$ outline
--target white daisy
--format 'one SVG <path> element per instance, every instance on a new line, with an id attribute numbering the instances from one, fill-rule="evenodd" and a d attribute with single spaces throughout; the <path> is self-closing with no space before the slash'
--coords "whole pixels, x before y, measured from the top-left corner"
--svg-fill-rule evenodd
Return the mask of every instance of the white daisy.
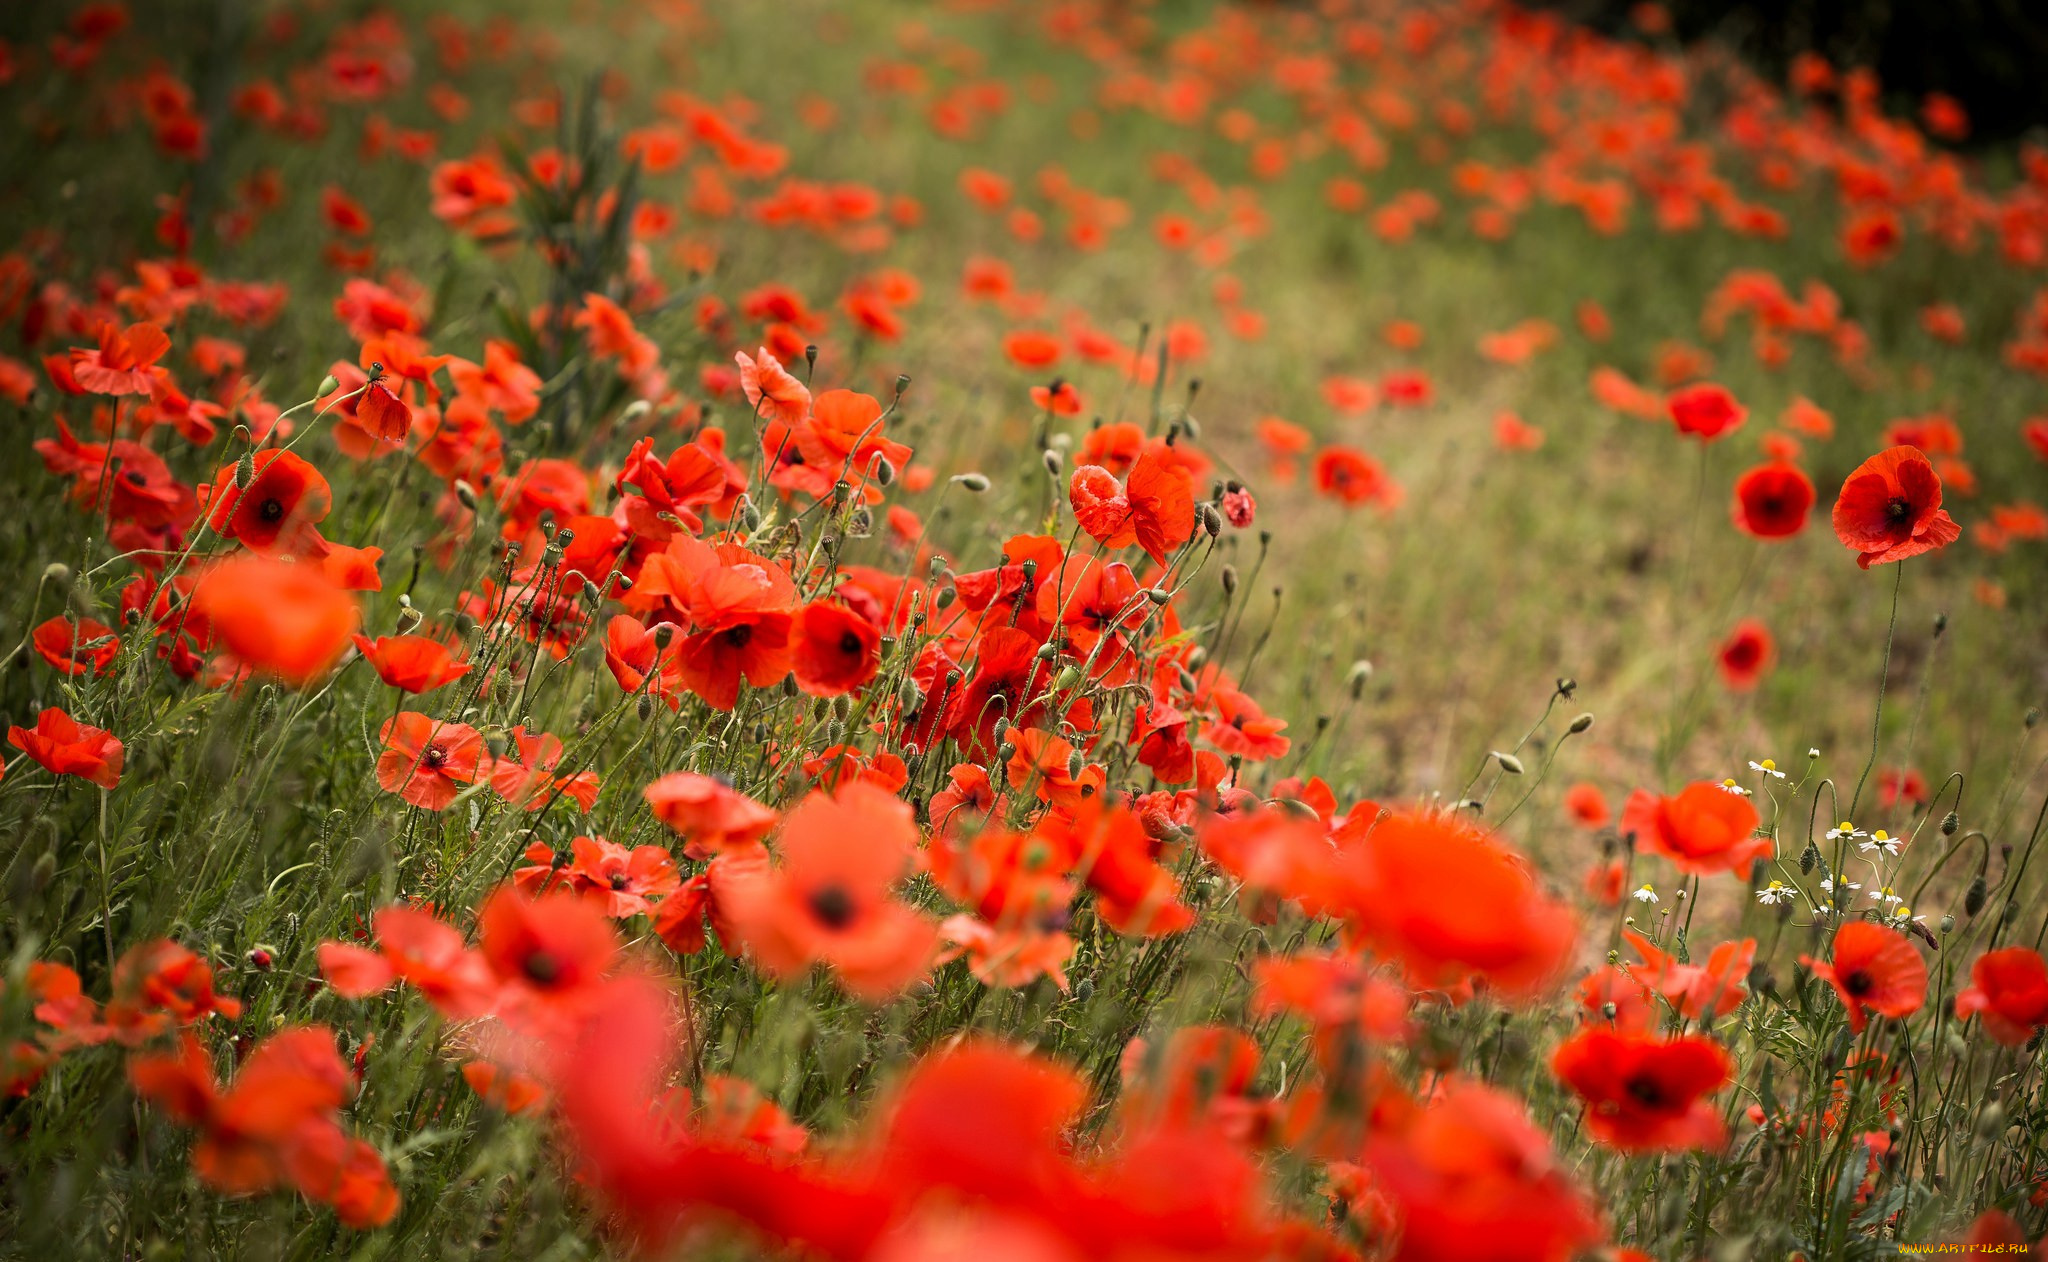
<path id="1" fill-rule="evenodd" d="M 1732 778 L 1727 778 L 1718 785 L 1725 791 L 1738 796 L 1750 796 L 1752 791 L 1743 787 Z"/>
<path id="2" fill-rule="evenodd" d="M 1748 765 L 1750 769 L 1782 780 L 1787 778 L 1785 773 L 1777 769 L 1774 760 L 1767 758 L 1760 761 L 1750 761 Z"/>
<path id="3" fill-rule="evenodd" d="M 1636 901 L 1653 904 L 1659 902 L 1658 896 L 1651 884 L 1645 883 L 1631 895 Z"/>
<path id="4" fill-rule="evenodd" d="M 1868 897 L 1871 901 L 1883 904 L 1889 907 L 1900 903 L 1903 899 L 1889 886 L 1872 891 Z"/>
<path id="5" fill-rule="evenodd" d="M 1880 829 L 1874 831 L 1869 838 L 1860 843 L 1860 851 L 1867 852 L 1881 850 L 1889 855 L 1895 856 L 1899 854 L 1903 839 L 1890 836 L 1885 830 Z"/>
<path id="6" fill-rule="evenodd" d="M 1767 887 L 1757 891 L 1757 898 L 1760 904 L 1770 906 L 1791 900 L 1798 891 L 1773 878 Z"/>
<path id="7" fill-rule="evenodd" d="M 1865 837 L 1866 833 L 1862 830 L 1858 829 L 1849 821 L 1843 821 L 1837 826 L 1829 830 L 1826 835 L 1826 839 L 1833 840 L 1847 838 L 1851 839 Z"/>

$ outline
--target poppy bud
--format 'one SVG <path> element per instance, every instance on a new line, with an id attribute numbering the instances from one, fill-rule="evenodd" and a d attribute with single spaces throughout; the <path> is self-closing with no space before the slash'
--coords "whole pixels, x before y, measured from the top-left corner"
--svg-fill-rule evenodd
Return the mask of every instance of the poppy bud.
<path id="1" fill-rule="evenodd" d="M 1095 989 L 1092 978 L 1084 977 L 1076 985 L 1073 993 L 1075 1000 L 1085 1004 L 1092 998 Z"/>
<path id="2" fill-rule="evenodd" d="M 1195 692 L 1198 686 L 1197 682 L 1193 675 L 1184 669 L 1176 667 L 1177 682 L 1183 691 L 1191 693 Z"/>
<path id="3" fill-rule="evenodd" d="M 1069 779 L 1078 779 L 1085 765 L 1085 759 L 1077 748 L 1071 752 L 1067 761 L 1067 774 Z"/>
<path id="4" fill-rule="evenodd" d="M 956 588 L 949 586 L 939 590 L 933 600 L 934 607 L 942 611 L 949 608 L 954 602 L 957 596 Z"/>
<path id="5" fill-rule="evenodd" d="M 468 510 L 474 512 L 477 507 L 477 492 L 466 480 L 458 479 L 453 482 L 453 489 L 460 503 Z"/>
<path id="6" fill-rule="evenodd" d="M 966 491 L 977 494 L 986 492 L 990 489 L 991 483 L 988 477 L 978 472 L 971 472 L 954 476 L 950 481 L 959 485 Z"/>
<path id="7" fill-rule="evenodd" d="M 1978 1115 L 1976 1131 L 1979 1138 L 1990 1140 L 2007 1126 L 2007 1113 L 2002 1104 L 1995 1099 L 1987 1103 Z"/>
<path id="8" fill-rule="evenodd" d="M 1525 768 L 1521 760 L 1512 753 L 1494 751 L 1492 755 L 1506 773 L 1518 776 L 1524 774 Z"/>
<path id="9" fill-rule="evenodd" d="M 613 581 L 621 594 L 634 588 L 634 580 L 629 576 L 622 574 L 618 574 L 613 577 Z"/>
<path id="10" fill-rule="evenodd" d="M 924 698 L 923 692 L 914 680 L 906 678 L 898 690 L 898 705 L 904 714 L 915 714 L 922 706 Z"/>
<path id="11" fill-rule="evenodd" d="M 1936 614 L 1933 629 L 1933 636 L 1938 639 L 1945 631 L 1948 621 L 1946 612 Z"/>
<path id="12" fill-rule="evenodd" d="M 644 722 L 652 718 L 653 712 L 653 698 L 651 694 L 642 692 L 639 696 L 636 703 L 637 714 L 640 720 Z"/>
<path id="13" fill-rule="evenodd" d="M 819 350 L 817 344 L 807 344 L 804 351 L 807 369 L 814 372 Z"/>
<path id="14" fill-rule="evenodd" d="M 1953 836 L 1959 827 L 1959 815 L 1953 810 L 1946 814 L 1941 825 L 1941 831 L 1944 836 Z"/>
<path id="15" fill-rule="evenodd" d="M 1238 572 L 1234 565 L 1226 564 L 1221 570 L 1221 584 L 1227 597 L 1235 594 L 1238 584 Z"/>
<path id="16" fill-rule="evenodd" d="M 1197 515 L 1204 531 L 1213 539 L 1221 534 L 1223 523 L 1222 516 L 1213 505 L 1205 501 L 1197 505 Z"/>
<path id="17" fill-rule="evenodd" d="M 1359 699 L 1373 672 L 1373 666 L 1369 660 L 1359 659 L 1353 663 L 1348 673 L 1347 680 L 1350 695 L 1353 700 Z"/>
<path id="18" fill-rule="evenodd" d="M 1053 642 L 1047 642 L 1039 647 L 1035 654 L 1037 660 L 1043 662 L 1051 662 L 1058 656 L 1058 648 Z"/>
<path id="19" fill-rule="evenodd" d="M 46 850 L 38 857 L 29 874 L 29 885 L 34 892 L 40 893 L 47 889 L 54 879 L 57 868 L 57 861 L 54 851 Z"/>
<path id="20" fill-rule="evenodd" d="M 1802 874 L 1810 874 L 1819 858 L 1818 848 L 1810 841 L 1802 851 L 1799 858 L 1799 867 Z"/>
<path id="21" fill-rule="evenodd" d="M 1580 734 L 1590 729 L 1594 722 L 1594 716 L 1588 711 L 1577 716 L 1569 724 L 1568 731 L 1572 734 Z"/>
<path id="22" fill-rule="evenodd" d="M 896 481 L 898 474 L 896 465 L 878 452 L 870 467 L 870 475 L 880 485 L 884 487 L 890 486 Z"/>
<path id="23" fill-rule="evenodd" d="M 1056 450 L 1047 450 L 1042 453 L 1042 461 L 1048 474 L 1057 478 L 1062 473 L 1064 461 L 1062 453 Z"/>
<path id="24" fill-rule="evenodd" d="M 761 517 L 759 511 L 750 501 L 742 499 L 739 505 L 740 516 L 743 526 L 750 532 L 759 529 L 761 522 Z"/>
<path id="25" fill-rule="evenodd" d="M 622 410 L 619 419 L 624 422 L 630 422 L 648 414 L 653 409 L 650 401 L 644 398 L 635 400 Z"/>
<path id="26" fill-rule="evenodd" d="M 321 379 L 316 395 L 322 397 L 332 393 L 338 388 L 339 383 L 337 378 L 332 374 L 328 374 Z"/>
<path id="27" fill-rule="evenodd" d="M 1079 667 L 1071 664 L 1062 670 L 1053 682 L 1053 689 L 1058 692 L 1066 692 L 1078 685 L 1082 678 L 1082 672 Z"/>
<path id="28" fill-rule="evenodd" d="M 1145 593 L 1148 600 L 1155 605 L 1164 606 L 1172 600 L 1172 593 L 1164 587 L 1155 587 L 1147 588 Z"/>
<path id="29" fill-rule="evenodd" d="M 265 972 L 269 971 L 274 965 L 274 955 L 268 950 L 260 946 L 250 950 L 247 954 L 246 958 L 249 965 L 258 971 Z"/>
<path id="30" fill-rule="evenodd" d="M 458 636 L 465 639 L 473 633 L 476 628 L 476 623 L 474 617 L 466 612 L 457 611 L 452 620 L 452 624 Z"/>
<path id="31" fill-rule="evenodd" d="M 246 489 L 255 479 L 255 467 L 252 454 L 246 453 L 237 461 L 234 483 L 237 490 Z"/>
<path id="32" fill-rule="evenodd" d="M 1985 876 L 1980 872 L 1973 880 L 1968 888 L 1964 902 L 1965 914 L 1973 918 L 1981 912 L 1988 896 L 1988 888 Z"/>
<path id="33" fill-rule="evenodd" d="M 1001 746 L 1011 725 L 1007 718 L 998 718 L 995 722 L 993 729 L 994 744 Z"/>
<path id="34" fill-rule="evenodd" d="M 72 580 L 73 572 L 69 566 L 60 562 L 54 562 L 45 567 L 41 582 L 61 589 L 68 588 Z"/>

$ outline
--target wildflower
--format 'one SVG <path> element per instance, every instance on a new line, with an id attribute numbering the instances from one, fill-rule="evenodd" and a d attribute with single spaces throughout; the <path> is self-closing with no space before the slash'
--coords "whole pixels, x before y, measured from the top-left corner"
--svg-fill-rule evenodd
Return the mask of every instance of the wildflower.
<path id="1" fill-rule="evenodd" d="M 799 687 L 813 696 L 836 696 L 855 691 L 872 679 L 879 669 L 880 630 L 840 601 L 816 601 L 804 606 L 796 619 L 792 666 Z"/>
<path id="2" fill-rule="evenodd" d="M 1757 891 L 1757 900 L 1761 905 L 1772 906 L 1791 901 L 1797 894 L 1797 890 L 1776 879 L 1772 879 L 1766 887 Z"/>
<path id="3" fill-rule="evenodd" d="M 67 675 L 99 674 L 111 667 L 120 652 L 120 641 L 110 627 L 89 618 L 72 619 L 58 615 L 37 626 L 32 635 L 32 644 L 38 656 L 52 667 Z"/>
<path id="4" fill-rule="evenodd" d="M 154 364 L 170 349 L 171 341 L 160 326 L 153 323 L 138 323 L 119 330 L 109 322 L 100 328 L 97 349 L 73 348 L 70 352 L 70 374 L 82 391 L 118 396 L 149 393 L 155 378 Z"/>
<path id="5" fill-rule="evenodd" d="M 515 1011 L 565 1013 L 580 1010 L 603 994 L 600 982 L 618 956 L 618 942 L 601 909 L 566 892 L 534 898 L 507 884 L 491 895 L 478 914 L 479 951 Z"/>
<path id="6" fill-rule="evenodd" d="M 1960 538 L 1961 528 L 1941 509 L 1942 483 L 1926 456 L 1915 447 L 1893 446 L 1867 459 L 1845 482 L 1833 510 L 1833 524 L 1840 542 L 1857 553 L 1861 568 L 1903 560 L 1944 546 Z"/>
<path id="7" fill-rule="evenodd" d="M 1719 783 L 1719 787 L 1724 791 L 1739 797 L 1753 796 L 1754 792 L 1739 784 L 1733 777 L 1725 779 Z"/>
<path id="8" fill-rule="evenodd" d="M 1771 837 L 1754 835 L 1760 819 L 1754 807 L 1742 796 L 1728 793 L 1716 783 L 1699 781 L 1672 797 L 1659 798 L 1642 789 L 1631 795 L 1623 814 L 1622 829 L 1636 833 L 1637 844 L 1647 853 L 1662 854 L 1688 874 L 1705 876 L 1720 872 L 1742 873 L 1774 849 Z"/>
<path id="9" fill-rule="evenodd" d="M 1760 762 L 1752 760 L 1748 764 L 1749 768 L 1762 774 L 1782 780 L 1787 778 L 1786 773 L 1778 769 L 1773 759 L 1766 758 Z"/>
<path id="10" fill-rule="evenodd" d="M 358 617 L 355 600 L 314 565 L 250 556 L 219 562 L 203 571 L 191 595 L 192 609 L 201 616 L 238 663 L 300 687 L 324 676 L 349 645 Z"/>
<path id="11" fill-rule="evenodd" d="M 395 904 L 377 910 L 371 922 L 380 948 L 374 951 L 351 943 L 323 942 L 317 951 L 320 970 L 336 994 L 357 1000 L 382 992 L 398 980 L 414 986 L 449 1020 L 469 1020 L 487 1012 L 497 988 L 481 957 L 469 949 L 460 930 L 438 919 L 427 909 Z"/>
<path id="12" fill-rule="evenodd" d="M 1596 830 L 1606 824 L 1611 814 L 1607 801 L 1597 786 L 1583 781 L 1572 785 L 1564 795 L 1564 804 L 1567 812 L 1579 827 Z"/>
<path id="13" fill-rule="evenodd" d="M 78 776 L 110 791 L 119 784 L 125 757 L 125 745 L 105 730 L 79 723 L 59 707 L 46 707 L 38 712 L 34 728 L 9 727 L 8 744 L 23 751 L 52 774 Z"/>
<path id="14" fill-rule="evenodd" d="M 1825 835 L 1828 840 L 1853 839 L 1865 837 L 1866 833 L 1862 830 L 1858 829 L 1849 821 L 1843 821 L 1829 830 Z"/>
<path id="15" fill-rule="evenodd" d="M 1737 481 L 1735 489 L 1734 522 L 1741 530 L 1759 539 L 1782 539 L 1795 535 L 1803 529 L 1815 499 L 1815 489 L 1810 479 L 1796 467 L 1782 462 L 1773 462 L 1749 470 Z"/>
<path id="16" fill-rule="evenodd" d="M 918 837 L 908 807 L 879 789 L 856 781 L 830 795 L 814 792 L 788 814 L 778 844 L 783 861 L 778 870 L 748 872 L 720 894 L 738 938 L 762 970 L 780 979 L 798 975 L 818 961 L 826 964 L 855 996 L 878 1001 L 899 991 L 925 972 L 938 943 L 935 925 L 890 895 L 891 888 L 907 873 Z"/>
<path id="17" fill-rule="evenodd" d="M 1660 902 L 1659 897 L 1652 884 L 1646 882 L 1631 895 L 1634 900 L 1643 903 L 1654 904 Z"/>
<path id="18" fill-rule="evenodd" d="M 686 840 L 685 853 L 695 859 L 706 859 L 721 851 L 747 846 L 763 838 L 780 818 L 776 811 L 733 789 L 727 782 L 693 772 L 673 772 L 650 783 L 642 793 L 656 817 Z"/>
<path id="19" fill-rule="evenodd" d="M 237 486 L 238 468 L 231 464 L 216 475 L 208 508 L 208 523 L 217 534 L 234 539 L 258 554 L 309 555 L 318 549 L 317 525 L 326 518 L 333 502 L 328 481 L 309 463 L 289 450 L 265 449 L 249 457 L 255 474 L 246 486 Z"/>
<path id="20" fill-rule="evenodd" d="M 1859 844 L 1859 849 L 1865 853 L 1880 851 L 1891 856 L 1897 856 L 1900 852 L 1903 839 L 1890 836 L 1884 829 L 1877 829 Z"/>
<path id="21" fill-rule="evenodd" d="M 1587 1103 L 1586 1123 L 1593 1138 L 1625 1152 L 1662 1152 L 1719 1148 L 1726 1140 L 1726 1128 L 1709 1097 L 1733 1080 L 1733 1061 L 1715 1041 L 1698 1035 L 1667 1039 L 1588 1026 L 1557 1048 L 1551 1059 L 1553 1073 Z"/>
<path id="22" fill-rule="evenodd" d="M 1856 919 L 1841 926 L 1834 936 L 1831 960 L 1823 961 L 1802 954 L 1801 962 L 1835 989 L 1848 1011 L 1852 1029 L 1860 1034 L 1867 1021 L 1866 1010 L 1888 1017 L 1903 1017 L 1919 1010 L 1924 1004 L 1928 970 L 1909 939 L 1896 931 Z"/>
<path id="23" fill-rule="evenodd" d="M 2009 1047 L 2023 1044 L 2048 1021 L 2048 965 L 2038 951 L 2021 945 L 1987 952 L 1972 962 L 1970 987 L 1957 992 L 1954 1011 L 1958 1021 L 1980 1016 L 1986 1033 Z"/>
<path id="24" fill-rule="evenodd" d="M 434 811 L 446 810 L 464 787 L 477 779 L 484 750 L 482 737 L 474 728 L 462 723 L 438 720 L 421 713 L 405 711 L 387 720 L 379 734 L 384 748 L 375 767 L 379 785 L 413 805 Z"/>
<path id="25" fill-rule="evenodd" d="M 1737 624 L 1720 648 L 1717 661 L 1724 681 L 1732 691 L 1745 692 L 1754 689 L 1774 663 L 1776 651 L 1774 641 L 1767 628 L 1757 619 L 1745 619 Z"/>
<path id="26" fill-rule="evenodd" d="M 351 639 L 384 683 L 408 693 L 417 694 L 437 689 L 461 677 L 471 669 L 470 663 L 457 661 L 449 647 L 437 639 L 421 635 L 381 637 L 373 641 L 357 633 Z"/>
<path id="27" fill-rule="evenodd" d="M 1666 410 L 1682 435 L 1696 436 L 1703 442 L 1712 442 L 1742 425 L 1748 412 L 1725 387 L 1710 383 L 1701 383 L 1673 392 L 1665 401 Z"/>
<path id="28" fill-rule="evenodd" d="M 1165 566 L 1169 555 L 1188 541 L 1194 530 L 1194 504 L 1192 487 L 1185 472 L 1164 462 L 1148 449 L 1136 460 L 1124 485 L 1119 485 L 1114 475 L 1100 466 L 1086 465 L 1076 468 L 1070 483 L 1070 501 L 1078 524 L 1106 548 L 1113 549 L 1137 544 L 1158 563 Z"/>

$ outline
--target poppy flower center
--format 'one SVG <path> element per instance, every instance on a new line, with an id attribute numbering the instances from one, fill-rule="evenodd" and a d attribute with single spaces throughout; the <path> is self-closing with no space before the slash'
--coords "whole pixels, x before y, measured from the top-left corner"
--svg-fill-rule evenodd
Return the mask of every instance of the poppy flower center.
<path id="1" fill-rule="evenodd" d="M 615 891 L 622 891 L 628 888 L 630 883 L 629 877 L 622 872 L 612 874 L 609 880 L 610 888 Z"/>
<path id="2" fill-rule="evenodd" d="M 562 971 L 560 962 L 549 951 L 535 950 L 527 954 L 522 962 L 521 968 L 526 977 L 537 985 L 546 986 L 552 985 L 560 979 Z"/>
<path id="3" fill-rule="evenodd" d="M 1666 1103 L 1666 1094 L 1661 1083 L 1649 1076 L 1638 1076 L 1628 1080 L 1625 1085 L 1628 1095 L 1642 1106 L 1653 1109 L 1661 1107 Z"/>
<path id="4" fill-rule="evenodd" d="M 858 635 L 850 629 L 842 633 L 839 642 L 839 650 L 843 653 L 850 656 L 860 655 L 862 648 L 862 643 Z"/>
<path id="5" fill-rule="evenodd" d="M 1889 520 L 1896 522 L 1905 520 L 1911 513 L 1911 503 L 1902 496 L 1894 496 L 1888 502 L 1886 508 L 1886 514 Z"/>
<path id="6" fill-rule="evenodd" d="M 1875 988 L 1875 981 L 1865 970 L 1857 969 L 1844 974 L 1841 979 L 1844 988 L 1853 996 L 1862 997 L 1871 993 Z"/>
<path id="7" fill-rule="evenodd" d="M 263 500 L 258 508 L 259 515 L 265 522 L 276 522 L 282 519 L 285 513 L 284 506 L 279 499 L 273 497 Z"/>
<path id="8" fill-rule="evenodd" d="M 812 892 L 807 901 L 809 909 L 820 923 L 832 930 L 843 930 L 853 921 L 856 910 L 853 898 L 843 887 L 836 885 L 824 885 Z"/>
<path id="9" fill-rule="evenodd" d="M 147 480 L 146 476 L 141 470 L 131 469 L 122 474 L 123 479 L 131 485 L 142 486 L 146 484 Z"/>
<path id="10" fill-rule="evenodd" d="M 437 743 L 428 745 L 421 755 L 421 764 L 425 767 L 437 770 L 446 764 L 448 757 L 448 751 Z"/>
<path id="11" fill-rule="evenodd" d="M 733 648 L 745 648 L 750 642 L 753 632 L 752 626 L 743 624 L 729 629 L 723 633 L 726 641 Z"/>

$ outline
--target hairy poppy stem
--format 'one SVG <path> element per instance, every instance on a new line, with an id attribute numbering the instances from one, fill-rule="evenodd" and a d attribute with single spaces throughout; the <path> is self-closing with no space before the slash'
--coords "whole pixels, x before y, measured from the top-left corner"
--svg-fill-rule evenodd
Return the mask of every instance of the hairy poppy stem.
<path id="1" fill-rule="evenodd" d="M 1899 562 L 1899 568 L 1896 573 L 1878 689 L 1878 695 L 1873 719 L 1871 752 L 1852 796 L 1848 817 L 1853 820 L 1863 790 L 1877 759 L 1881 735 L 1882 710 L 1889 670 L 1889 663 L 1896 626 L 1899 597 L 1904 571 L 1903 562 Z"/>

